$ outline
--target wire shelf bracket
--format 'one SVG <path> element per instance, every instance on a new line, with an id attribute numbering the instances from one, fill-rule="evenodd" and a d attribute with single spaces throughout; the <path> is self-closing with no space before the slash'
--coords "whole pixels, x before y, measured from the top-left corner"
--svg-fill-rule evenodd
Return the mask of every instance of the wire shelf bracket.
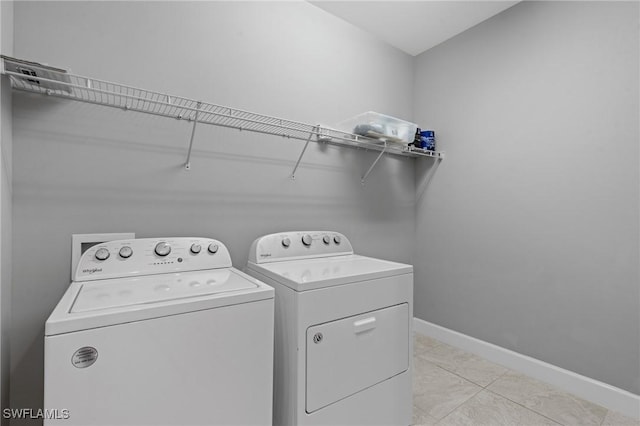
<path id="1" fill-rule="evenodd" d="M 202 103 L 198 101 L 196 111 L 195 111 L 192 129 L 188 148 L 187 157 L 185 164 L 185 169 L 190 171 L 191 167 L 191 163 L 190 162 L 193 144 L 195 134 L 196 126 L 198 122 L 198 117 Z"/>
<path id="2" fill-rule="evenodd" d="M 290 177 L 293 180 L 295 180 L 295 174 L 305 153 L 308 146 L 314 134 L 318 135 L 320 131 L 318 131 L 310 133 L 300 154 L 297 160 L 293 170 Z M 319 129 L 319 126 L 316 128 Z"/>
<path id="3" fill-rule="evenodd" d="M 13 89 L 98 105 L 116 108 L 127 111 L 132 111 L 192 122 L 191 131 L 185 165 L 186 170 L 191 169 L 191 158 L 197 124 L 205 124 L 304 141 L 305 145 L 290 176 L 293 180 L 310 141 L 340 146 L 380 152 L 379 156 L 362 178 L 363 183 L 384 154 L 395 155 L 414 158 L 426 157 L 444 159 L 444 152 L 432 151 L 353 134 L 328 127 L 289 120 L 191 99 L 143 89 L 112 82 L 71 74 L 65 70 L 33 62 L 0 55 L 0 73 L 9 77 Z"/>
<path id="4" fill-rule="evenodd" d="M 368 176 L 369 176 L 372 171 L 381 158 L 385 153 L 388 147 L 388 142 L 384 140 L 384 149 L 382 150 L 374 161 L 369 168 L 362 177 L 361 180 L 361 184 L 364 185 Z"/>

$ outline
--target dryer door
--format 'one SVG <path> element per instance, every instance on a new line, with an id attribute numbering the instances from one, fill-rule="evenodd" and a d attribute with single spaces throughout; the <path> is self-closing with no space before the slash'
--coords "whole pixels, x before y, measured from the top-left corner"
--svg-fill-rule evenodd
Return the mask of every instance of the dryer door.
<path id="1" fill-rule="evenodd" d="M 306 354 L 306 412 L 311 413 L 403 372 L 409 368 L 409 310 L 408 303 L 402 304 L 310 327 L 307 329 Z"/>

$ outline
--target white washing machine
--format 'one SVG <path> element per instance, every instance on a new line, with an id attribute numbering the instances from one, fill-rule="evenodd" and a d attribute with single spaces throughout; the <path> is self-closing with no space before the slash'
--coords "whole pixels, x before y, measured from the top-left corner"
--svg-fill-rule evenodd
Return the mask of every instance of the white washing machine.
<path id="1" fill-rule="evenodd" d="M 413 266 L 356 255 L 348 239 L 338 232 L 286 232 L 257 238 L 251 248 L 246 272 L 275 288 L 274 425 L 410 425 L 412 420 L 412 330 Z"/>
<path id="2" fill-rule="evenodd" d="M 167 238 L 112 241 L 92 247 L 81 257 L 74 280 L 47 321 L 45 328 L 45 386 L 44 403 L 47 416 L 57 418 L 45 420 L 45 425 L 129 425 L 271 425 L 272 413 L 272 386 L 274 290 L 263 283 L 232 267 L 228 250 L 220 241 L 204 238 Z"/>

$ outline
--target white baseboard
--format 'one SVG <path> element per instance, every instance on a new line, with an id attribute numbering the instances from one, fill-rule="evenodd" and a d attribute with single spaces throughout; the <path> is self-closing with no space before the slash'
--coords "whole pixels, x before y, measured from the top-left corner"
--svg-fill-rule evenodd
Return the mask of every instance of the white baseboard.
<path id="1" fill-rule="evenodd" d="M 423 335 L 428 336 L 450 345 L 464 350 L 511 369 L 552 385 L 558 388 L 597 404 L 635 419 L 640 419 L 640 396 L 596 380 L 536 359 L 472 337 L 414 317 L 414 331 Z"/>

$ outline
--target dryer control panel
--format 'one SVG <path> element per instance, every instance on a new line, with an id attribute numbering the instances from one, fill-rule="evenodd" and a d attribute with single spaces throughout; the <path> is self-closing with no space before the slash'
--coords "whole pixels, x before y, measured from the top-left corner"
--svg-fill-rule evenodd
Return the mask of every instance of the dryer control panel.
<path id="1" fill-rule="evenodd" d="M 250 248 L 249 261 L 257 264 L 298 259 L 318 258 L 323 257 L 353 254 L 353 249 L 350 242 L 344 235 L 337 232 L 329 231 L 292 231 L 263 236 L 255 240 Z"/>
<path id="2" fill-rule="evenodd" d="M 180 272 L 232 267 L 229 251 L 225 245 L 219 241 L 210 238 L 186 237 L 178 238 L 154 238 L 119 240 L 106 242 L 93 246 L 82 255 L 75 273 L 74 281 L 84 281 L 166 273 Z"/>

